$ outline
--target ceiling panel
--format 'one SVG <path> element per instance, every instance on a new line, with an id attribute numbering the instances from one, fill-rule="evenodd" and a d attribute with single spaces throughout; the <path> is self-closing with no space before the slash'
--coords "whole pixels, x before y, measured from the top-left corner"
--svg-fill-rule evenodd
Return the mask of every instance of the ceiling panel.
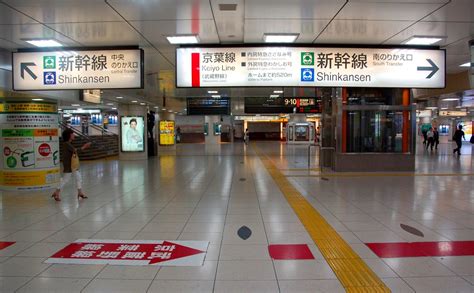
<path id="1" fill-rule="evenodd" d="M 386 44 L 398 44 L 402 43 L 407 40 L 413 36 L 445 36 L 448 37 L 435 45 L 441 45 L 441 46 L 452 43 L 469 36 L 474 36 L 474 23 L 456 22 L 419 22 L 398 34 L 386 41 Z"/>
<path id="2" fill-rule="evenodd" d="M 4 4 L 0 3 L 0 24 L 22 24 L 33 23 L 37 23 L 36 21 L 16 11 L 8 6 Z"/>
<path id="3" fill-rule="evenodd" d="M 470 53 L 470 49 L 469 42 L 471 39 L 471 37 L 467 37 L 449 45 L 447 47 L 443 47 L 447 50 L 447 54 L 456 55 L 469 55 Z"/>
<path id="4" fill-rule="evenodd" d="M 174 51 L 175 46 L 169 44 L 166 38 L 167 35 L 188 34 L 197 34 L 202 44 L 211 43 L 219 43 L 218 37 L 214 22 L 213 20 L 173 20 L 169 21 L 132 21 L 131 24 L 159 49 L 167 51 Z"/>
<path id="5" fill-rule="evenodd" d="M 312 43 L 316 37 L 324 28 L 328 24 L 330 20 L 302 19 L 289 19 L 282 21 L 279 19 L 246 19 L 245 24 L 245 28 L 244 41 L 247 43 L 263 43 L 263 37 L 265 33 L 298 33 L 300 34 L 296 42 L 299 43 Z"/>
<path id="6" fill-rule="evenodd" d="M 424 21 L 439 21 L 470 22 L 474 22 L 474 0 L 454 0 L 447 5 L 426 18 L 425 17 Z"/>
<path id="7" fill-rule="evenodd" d="M 109 0 L 108 2 L 123 16 L 128 20 L 140 21 L 141 20 L 174 20 L 197 19 L 213 19 L 209 0 Z"/>
<path id="8" fill-rule="evenodd" d="M 22 47 L 18 44 L 4 39 L 0 39 L 0 50 L 2 49 L 11 50 L 15 50 L 20 47 Z"/>
<path id="9" fill-rule="evenodd" d="M 70 23 L 50 24 L 51 27 L 65 35 L 87 46 L 108 46 L 131 45 L 138 45 L 143 46 L 147 45 L 146 41 L 127 23 L 123 21 L 118 22 L 98 22 L 76 23 Z"/>
<path id="10" fill-rule="evenodd" d="M 378 44 L 407 27 L 413 22 L 411 21 L 380 21 L 358 20 L 333 20 L 315 42 L 316 43 L 329 43 L 352 44 Z"/>
<path id="11" fill-rule="evenodd" d="M 0 25 L 0 38 L 19 44 L 22 47 L 34 47 L 23 40 L 27 39 L 34 39 L 43 38 L 54 39 L 67 46 L 75 46 L 79 45 L 79 44 L 59 33 L 41 24 L 25 24 L 21 25 Z"/>
<path id="12" fill-rule="evenodd" d="M 8 4 L 38 21 L 44 23 L 82 22 L 97 21 L 119 21 L 123 19 L 102 0 L 18 0 L 3 0 Z"/>
<path id="13" fill-rule="evenodd" d="M 421 19 L 441 6 L 443 4 L 435 4 L 405 3 L 396 3 L 392 2 L 386 3 L 360 2 L 349 2 L 336 17 L 336 19 L 346 20 L 351 19 L 376 20 L 417 20 Z"/>
<path id="14" fill-rule="evenodd" d="M 341 0 L 295 0 L 291 1 L 285 0 L 263 0 L 259 1 L 245 1 L 245 18 L 258 19 L 272 18 L 285 20 L 288 19 L 331 19 L 344 4 L 347 1 Z"/>
<path id="15" fill-rule="evenodd" d="M 244 0 L 215 0 L 210 2 L 213 10 L 220 42 L 223 43 L 242 43 L 244 40 Z M 228 11 L 220 9 L 221 5 L 226 5 L 224 4 L 229 4 L 236 5 L 235 10 Z"/>

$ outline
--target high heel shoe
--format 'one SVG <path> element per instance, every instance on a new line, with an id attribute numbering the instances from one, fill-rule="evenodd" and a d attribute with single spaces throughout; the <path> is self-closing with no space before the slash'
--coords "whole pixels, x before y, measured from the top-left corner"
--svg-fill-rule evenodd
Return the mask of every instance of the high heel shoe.
<path id="1" fill-rule="evenodd" d="M 55 201 L 61 201 L 59 193 L 55 193 L 57 192 L 53 193 L 51 197 L 54 198 Z"/>
<path id="2" fill-rule="evenodd" d="M 88 198 L 85 194 L 81 193 L 78 193 L 77 197 L 79 198 L 77 199 L 84 199 Z"/>

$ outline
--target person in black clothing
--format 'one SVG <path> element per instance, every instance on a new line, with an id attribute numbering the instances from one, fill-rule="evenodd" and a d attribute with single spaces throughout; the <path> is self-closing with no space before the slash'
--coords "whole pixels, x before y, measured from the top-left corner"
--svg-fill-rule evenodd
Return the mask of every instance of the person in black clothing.
<path id="1" fill-rule="evenodd" d="M 437 127 L 435 127 L 433 133 L 434 143 L 436 151 L 437 149 L 437 148 L 439 144 L 439 133 L 437 129 Z"/>
<path id="2" fill-rule="evenodd" d="M 458 155 L 461 155 L 460 151 L 462 146 L 462 139 L 466 140 L 465 139 L 465 134 L 462 130 L 462 125 L 458 125 L 458 130 L 456 130 L 453 136 L 453 141 L 455 141 L 458 147 L 453 150 L 453 154 L 457 152 L 458 152 Z"/>
<path id="3" fill-rule="evenodd" d="M 426 145 L 428 140 L 427 133 L 427 131 L 425 130 L 422 131 L 423 139 L 423 145 Z"/>

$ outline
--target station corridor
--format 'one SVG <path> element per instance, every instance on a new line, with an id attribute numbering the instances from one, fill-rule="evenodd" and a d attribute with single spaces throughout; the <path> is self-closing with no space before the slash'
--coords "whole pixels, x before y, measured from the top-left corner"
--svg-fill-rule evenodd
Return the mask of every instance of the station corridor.
<path id="1" fill-rule="evenodd" d="M 382 292 L 474 292 L 474 259 L 473 255 L 449 256 L 456 248 L 471 250 L 474 237 L 473 167 L 472 155 L 452 156 L 441 145 L 440 154 L 430 155 L 419 149 L 417 156 L 417 171 L 413 173 L 332 173 L 319 171 L 316 155 L 307 170 L 307 146 L 289 146 L 276 142 L 257 142 L 248 144 L 178 145 L 175 154 L 165 154 L 147 161 L 120 161 L 113 159 L 85 162 L 81 166 L 87 199 L 78 201 L 72 184 L 62 191 L 62 202 L 55 202 L 47 191 L 24 194 L 1 192 L 0 241 L 17 243 L 0 250 L 0 292 L 342 292 L 371 287 Z M 89 265 L 44 263 L 47 258 L 77 239 L 166 240 L 201 240 L 210 241 L 202 267 Z M 412 242 L 441 242 L 447 254 L 443 256 L 393 257 L 378 257 L 366 243 L 408 243 Z M 307 244 L 314 259 L 296 260 L 271 258 L 268 245 Z M 350 256 L 337 257 L 339 251 L 328 249 L 317 233 L 323 225 L 328 237 L 340 237 L 340 244 Z M 356 266 L 367 275 L 346 275 L 338 270 L 338 265 Z M 251 233 L 244 238 L 240 237 L 238 231 L 245 226 Z M 471 247 L 450 246 L 453 240 Z"/>

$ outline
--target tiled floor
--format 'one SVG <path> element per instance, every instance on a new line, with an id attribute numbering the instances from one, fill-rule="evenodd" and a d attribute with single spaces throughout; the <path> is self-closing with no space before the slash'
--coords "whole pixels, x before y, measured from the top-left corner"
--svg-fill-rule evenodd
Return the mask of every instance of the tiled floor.
<path id="1" fill-rule="evenodd" d="M 61 203 L 54 202 L 47 192 L 27 193 L 1 192 L 0 241 L 13 241 L 17 243 L 0 251 L 0 292 L 146 292 L 344 292 L 343 287 L 256 154 L 253 147 L 237 143 L 218 145 L 178 145 L 177 156 L 164 156 L 143 162 L 108 160 L 82 163 L 82 172 L 89 199 L 78 202 L 71 185 L 64 190 Z M 287 177 L 294 185 L 393 292 L 474 292 L 474 256 L 429 257 L 380 259 L 362 243 L 369 242 L 385 242 L 474 240 L 474 181 L 472 176 L 413 176 L 357 177 L 330 177 L 328 181 L 317 177 Z M 112 239 L 206 240 L 211 242 L 202 267 L 138 267 L 132 266 L 44 264 L 44 260 L 69 243 L 79 238 Z M 451 156 L 449 144 L 441 144 L 437 154 L 419 150 L 417 156 L 417 173 L 474 173 L 471 145 L 465 145 L 461 157 Z M 284 174 L 315 175 L 318 171 L 296 170 L 307 167 L 306 148 L 275 143 L 258 143 L 259 147 Z M 315 260 L 271 260 L 267 248 L 268 244 L 308 243 Z M 243 224 L 252 230 L 251 237 L 243 241 L 236 232 Z M 424 237 L 415 236 L 400 228 L 401 222 L 423 232 Z M 311 167 L 318 166 L 316 156 Z"/>

